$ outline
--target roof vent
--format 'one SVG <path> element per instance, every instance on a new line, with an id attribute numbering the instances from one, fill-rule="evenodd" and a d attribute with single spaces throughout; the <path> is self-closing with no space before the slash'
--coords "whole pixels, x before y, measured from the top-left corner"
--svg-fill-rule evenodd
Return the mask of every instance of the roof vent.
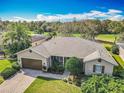
<path id="1" fill-rule="evenodd" d="M 32 51 L 33 50 L 29 49 L 29 52 L 32 53 Z"/>
<path id="2" fill-rule="evenodd" d="M 101 62 L 101 58 L 100 59 L 99 57 L 98 62 Z"/>

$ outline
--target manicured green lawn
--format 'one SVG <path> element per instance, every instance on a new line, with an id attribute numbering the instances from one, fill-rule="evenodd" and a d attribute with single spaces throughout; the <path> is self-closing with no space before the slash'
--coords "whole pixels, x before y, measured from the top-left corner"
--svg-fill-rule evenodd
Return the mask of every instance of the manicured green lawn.
<path id="1" fill-rule="evenodd" d="M 76 37 L 81 37 L 81 35 L 79 34 L 74 34 L 71 36 Z M 45 34 L 46 36 L 50 33 L 48 32 L 44 32 L 44 36 Z M 58 34 L 56 35 L 60 36 L 62 35 Z"/>
<path id="2" fill-rule="evenodd" d="M 0 60 L 0 72 L 1 72 L 8 67 L 12 68 L 10 67 L 12 67 L 12 62 L 8 60 Z"/>
<path id="3" fill-rule="evenodd" d="M 38 77 L 37 78 L 37 79 L 28 87 L 24 93 L 81 93 L 81 92 L 80 88 L 73 85 L 68 84 L 61 80 L 56 80 L 48 78 Z"/>
<path id="4" fill-rule="evenodd" d="M 113 58 L 124 68 L 124 62 L 119 55 L 113 54 L 112 53 Z"/>
<path id="5" fill-rule="evenodd" d="M 115 37 L 118 37 L 118 35 L 112 34 L 101 34 L 95 37 L 97 38 L 94 39 L 99 40 L 111 42 L 114 42 L 115 41 Z"/>
<path id="6" fill-rule="evenodd" d="M 112 44 L 104 43 L 103 44 L 105 48 L 107 47 L 110 48 L 112 47 Z"/>
<path id="7" fill-rule="evenodd" d="M 81 35 L 79 34 L 73 34 L 74 37 L 81 37 Z"/>

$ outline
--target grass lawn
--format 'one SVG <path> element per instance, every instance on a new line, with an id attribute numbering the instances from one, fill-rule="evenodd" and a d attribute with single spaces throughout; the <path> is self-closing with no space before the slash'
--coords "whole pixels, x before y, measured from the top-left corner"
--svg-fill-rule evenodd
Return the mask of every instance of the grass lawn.
<path id="1" fill-rule="evenodd" d="M 117 37 L 119 35 L 111 34 L 101 34 L 95 37 L 97 38 L 94 39 L 99 40 L 111 42 L 114 42 L 116 36 Z"/>
<path id="2" fill-rule="evenodd" d="M 112 45 L 113 44 L 103 43 L 104 47 L 106 48 L 107 47 L 111 49 Z"/>
<path id="3" fill-rule="evenodd" d="M 6 60 L 0 60 L 0 72 L 1 72 L 8 67 L 10 67 L 11 69 L 12 65 L 12 61 Z"/>
<path id="4" fill-rule="evenodd" d="M 81 37 L 81 35 L 79 34 L 73 34 L 74 37 Z"/>
<path id="5" fill-rule="evenodd" d="M 113 54 L 112 53 L 113 58 L 124 68 L 124 62 L 119 55 Z"/>
<path id="6" fill-rule="evenodd" d="M 61 80 L 56 80 L 48 78 L 38 77 L 37 78 L 37 79 L 28 87 L 24 93 L 81 93 L 81 92 L 80 88 L 73 85 L 68 84 Z"/>

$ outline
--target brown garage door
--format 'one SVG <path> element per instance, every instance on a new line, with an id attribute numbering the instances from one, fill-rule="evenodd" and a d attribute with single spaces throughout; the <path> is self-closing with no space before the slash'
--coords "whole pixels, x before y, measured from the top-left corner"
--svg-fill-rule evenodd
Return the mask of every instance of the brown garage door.
<path id="1" fill-rule="evenodd" d="M 22 58 L 22 67 L 24 68 L 28 68 L 41 70 L 42 68 L 42 60 L 38 60 L 32 59 Z"/>

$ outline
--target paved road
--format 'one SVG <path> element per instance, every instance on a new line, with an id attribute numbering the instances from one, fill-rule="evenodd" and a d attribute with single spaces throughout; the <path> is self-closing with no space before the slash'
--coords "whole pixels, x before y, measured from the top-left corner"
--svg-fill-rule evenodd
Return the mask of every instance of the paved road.
<path id="1" fill-rule="evenodd" d="M 26 88 L 28 88 L 33 81 L 34 81 L 37 76 L 51 77 L 52 78 L 61 79 L 67 77 L 69 73 L 64 73 L 64 75 L 58 75 L 49 73 L 45 73 L 41 71 L 35 70 L 23 69 L 22 71 L 18 73 L 14 76 L 4 82 L 0 85 L 0 93 L 23 93 L 24 92 Z"/>

